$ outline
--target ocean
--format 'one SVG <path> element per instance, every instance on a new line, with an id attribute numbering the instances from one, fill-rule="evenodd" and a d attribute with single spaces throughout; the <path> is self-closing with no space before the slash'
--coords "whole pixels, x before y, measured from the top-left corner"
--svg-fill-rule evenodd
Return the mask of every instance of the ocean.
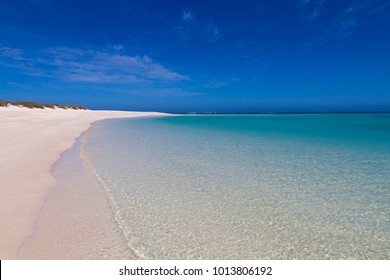
<path id="1" fill-rule="evenodd" d="M 81 153 L 83 161 L 105 192 L 116 221 L 126 239 L 127 245 L 139 258 L 154 259 L 390 259 L 390 114 L 272 114 L 266 115 L 191 115 L 109 120 L 95 123 L 84 137 Z"/>

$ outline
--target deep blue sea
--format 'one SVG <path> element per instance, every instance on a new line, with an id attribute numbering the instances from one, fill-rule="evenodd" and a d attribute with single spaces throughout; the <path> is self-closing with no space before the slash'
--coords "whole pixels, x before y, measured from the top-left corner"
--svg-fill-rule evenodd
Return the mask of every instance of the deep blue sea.
<path id="1" fill-rule="evenodd" d="M 108 195 L 114 215 L 126 238 L 129 246 L 140 258 L 153 259 L 390 259 L 390 114 L 285 114 L 279 115 L 194 115 L 108 120 L 95 123 L 82 150 L 83 158 Z"/>

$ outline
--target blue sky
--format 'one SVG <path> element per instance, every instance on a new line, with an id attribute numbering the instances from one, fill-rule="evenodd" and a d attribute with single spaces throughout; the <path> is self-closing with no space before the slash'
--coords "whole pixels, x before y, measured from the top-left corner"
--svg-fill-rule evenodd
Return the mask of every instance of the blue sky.
<path id="1" fill-rule="evenodd" d="M 29 100 L 51 103 L 68 103 L 86 106 L 93 109 L 146 110 L 178 112 L 228 112 L 235 111 L 268 112 L 315 111 L 390 111 L 390 0 L 257 0 L 204 1 L 92 0 L 0 0 L 0 99 L 12 100 Z"/>

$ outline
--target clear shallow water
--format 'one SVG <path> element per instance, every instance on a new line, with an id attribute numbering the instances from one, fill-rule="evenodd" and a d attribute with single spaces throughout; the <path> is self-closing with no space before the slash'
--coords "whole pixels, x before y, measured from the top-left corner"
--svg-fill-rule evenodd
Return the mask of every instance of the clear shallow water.
<path id="1" fill-rule="evenodd" d="M 128 241 L 129 246 L 142 258 L 171 259 L 390 259 L 390 114 L 337 114 L 331 115 L 193 116 L 114 120 L 103 121 L 95 124 L 90 138 L 83 151 L 85 158 L 107 192 L 117 219 Z"/>

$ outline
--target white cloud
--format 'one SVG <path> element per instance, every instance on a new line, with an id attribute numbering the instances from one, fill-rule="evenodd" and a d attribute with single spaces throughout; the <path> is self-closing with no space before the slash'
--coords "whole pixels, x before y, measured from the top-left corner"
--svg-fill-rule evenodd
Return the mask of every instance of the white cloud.
<path id="1" fill-rule="evenodd" d="M 219 27 L 213 22 L 215 21 L 210 20 L 205 26 L 205 32 L 208 36 L 210 41 L 215 41 L 219 39 L 220 35 L 221 32 Z"/>
<path id="2" fill-rule="evenodd" d="M 390 6 L 390 1 L 386 1 L 382 3 L 380 3 L 371 8 L 370 14 L 374 14 L 378 13 L 382 11 Z"/>
<path id="3" fill-rule="evenodd" d="M 301 10 L 303 19 L 307 22 L 310 23 L 316 19 L 322 13 L 325 0 L 301 0 L 296 7 L 300 10 Z"/>
<path id="4" fill-rule="evenodd" d="M 209 43 L 217 41 L 221 36 L 221 30 L 219 26 L 214 23 L 213 19 L 204 19 L 200 17 L 195 17 L 195 13 L 189 8 L 184 8 L 182 12 L 180 20 L 178 24 L 171 29 L 180 36 L 182 40 L 187 41 L 195 39 L 196 40 L 200 39 L 205 41 Z"/>
<path id="5" fill-rule="evenodd" d="M 188 23 L 194 19 L 194 15 L 190 8 L 184 8 L 183 11 L 181 21 L 185 23 Z"/>
<path id="6" fill-rule="evenodd" d="M 19 49 L 5 48 L 0 48 L 0 56 L 8 58 L 7 63 L 2 63 L 3 65 L 16 68 L 25 73 L 30 74 L 44 75 L 50 77 L 66 81 L 76 82 L 93 83 L 120 84 L 154 84 L 169 83 L 188 80 L 188 77 L 173 71 L 152 60 L 149 56 L 130 56 L 113 52 L 62 47 L 52 48 L 30 54 L 28 58 L 22 57 L 23 51 Z M 117 48 L 119 51 L 123 48 Z"/>
<path id="7" fill-rule="evenodd" d="M 301 8 L 299 7 L 304 7 L 305 6 L 312 1 L 310 0 L 303 0 L 299 2 L 297 6 L 297 7 Z"/>
<path id="8" fill-rule="evenodd" d="M 384 10 L 389 7 L 390 2 L 388 1 L 383 2 L 376 0 L 362 0 L 358 1 L 355 1 L 344 10 L 340 15 L 340 16 L 334 19 L 331 26 L 332 32 L 336 35 L 342 37 L 346 37 L 354 33 L 355 30 L 361 23 L 366 16 L 378 13 Z"/>
<path id="9" fill-rule="evenodd" d="M 317 20 L 326 12 L 335 13 L 321 18 L 327 25 L 326 29 L 327 31 L 327 37 L 347 37 L 353 34 L 359 26 L 364 24 L 364 19 L 368 16 L 382 12 L 390 7 L 390 0 L 382 1 L 384 0 L 360 0 L 340 1 L 340 4 L 337 9 L 329 9 L 330 1 L 322 0 L 301 0 L 297 2 L 296 8 L 299 14 L 300 18 L 308 24 L 312 24 L 316 20 Z M 319 21 L 321 25 L 324 23 Z"/>
<path id="10" fill-rule="evenodd" d="M 21 49 L 15 48 L 4 47 L 0 48 L 0 56 L 10 59 L 17 60 L 24 60 L 23 55 L 23 53 Z"/>
<path id="11" fill-rule="evenodd" d="M 228 85 L 228 83 L 223 81 L 215 80 L 214 80 L 207 82 L 204 86 L 204 87 L 209 88 L 222 88 Z"/>
<path id="12" fill-rule="evenodd" d="M 124 46 L 122 45 L 114 45 L 113 44 L 112 49 L 116 51 L 120 51 L 124 50 Z"/>
<path id="13" fill-rule="evenodd" d="M 47 74 L 40 69 L 36 68 L 33 61 L 24 55 L 23 50 L 17 48 L 1 47 L 0 50 L 0 66 L 10 67 L 11 68 L 15 68 L 24 73 L 34 76 L 43 76 Z"/>

